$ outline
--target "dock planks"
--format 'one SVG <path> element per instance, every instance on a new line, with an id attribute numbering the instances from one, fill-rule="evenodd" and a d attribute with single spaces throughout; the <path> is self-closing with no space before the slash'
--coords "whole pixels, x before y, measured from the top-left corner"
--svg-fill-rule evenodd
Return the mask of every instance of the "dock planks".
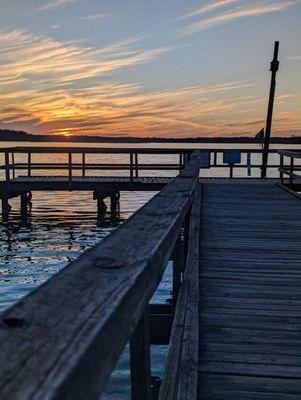
<path id="1" fill-rule="evenodd" d="M 276 185 L 225 183 L 202 183 L 202 204 L 199 281 L 200 295 L 199 324 L 199 355 L 198 398 L 204 400 L 296 400 L 301 398 L 301 211 L 301 201 Z"/>

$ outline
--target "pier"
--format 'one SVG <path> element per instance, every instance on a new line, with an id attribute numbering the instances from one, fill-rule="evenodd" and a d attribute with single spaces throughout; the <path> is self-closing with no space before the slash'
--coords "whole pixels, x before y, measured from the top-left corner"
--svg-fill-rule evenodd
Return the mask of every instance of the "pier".
<path id="1" fill-rule="evenodd" d="M 301 396 L 301 271 L 300 267 L 301 247 L 300 159 L 300 152 L 269 150 L 280 162 L 267 165 L 260 163 L 257 158 L 266 159 L 264 150 L 174 149 L 44 149 L 48 152 L 67 154 L 68 163 L 52 164 L 53 169 L 64 170 L 66 175 L 32 175 L 35 170 L 50 170 L 49 166 L 33 163 L 31 157 L 42 148 L 5 148 L 4 180 L 0 183 L 3 223 L 9 222 L 8 200 L 13 197 L 23 196 L 23 214 L 29 193 L 36 190 L 87 190 L 102 196 L 126 190 L 153 190 L 159 193 L 112 233 L 0 316 L 0 398 L 4 400 L 45 399 L 98 399 L 126 344 L 130 343 L 131 395 L 132 400 L 200 399 L 205 400 L 299 400 Z M 170 260 L 172 261 L 173 277 L 171 299 L 165 304 L 149 303 Z M 151 375 L 150 344 L 169 345 L 163 379 Z M 83 155 L 93 151 L 114 154 L 125 154 L 130 162 L 89 165 Z M 178 157 L 178 163 L 139 163 L 139 154 L 166 154 Z M 236 177 L 236 168 L 243 168 L 249 176 L 254 169 L 278 170 L 278 178 Z M 88 170 L 126 170 L 123 176 L 103 177 L 87 176 Z M 169 170 L 176 172 L 177 177 L 140 176 L 142 170 Z M 201 169 L 222 168 L 228 176 L 204 177 Z M 72 153 L 81 154 L 82 162 L 73 163 Z M 27 161 L 15 162 L 17 153 L 26 155 Z M 73 176 L 75 170 L 82 176 Z"/>

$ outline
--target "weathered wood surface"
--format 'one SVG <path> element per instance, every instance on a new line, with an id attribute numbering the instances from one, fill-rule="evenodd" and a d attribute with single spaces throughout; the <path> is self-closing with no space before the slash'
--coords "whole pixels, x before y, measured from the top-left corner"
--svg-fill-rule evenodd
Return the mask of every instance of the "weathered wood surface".
<path id="1" fill-rule="evenodd" d="M 157 191 L 162 189 L 167 184 L 171 182 L 174 179 L 170 177 L 133 177 L 131 182 L 130 177 L 106 176 L 82 177 L 72 176 L 72 190 L 105 190 L 109 189 L 120 190 L 153 190 Z M 0 192 L 5 189 L 12 192 L 26 190 L 33 191 L 48 190 L 46 191 L 57 190 L 69 190 L 69 176 L 39 176 L 23 177 L 21 176 L 11 180 L 8 187 L 5 182 L 0 182 Z"/>
<path id="2" fill-rule="evenodd" d="M 198 282 L 199 247 L 200 231 L 201 194 L 200 183 L 195 193 L 191 214 L 189 229 L 189 236 L 187 262 L 183 279 L 179 293 L 171 335 L 170 340 L 170 344 L 166 366 L 164 379 L 160 391 L 159 400 L 182 399 L 195 399 L 197 395 L 198 367 L 198 299 L 199 295 Z"/>
<path id="3" fill-rule="evenodd" d="M 190 208 L 199 170 L 199 159 L 195 155 L 186 167 L 182 174 L 167 186 L 118 229 L 89 251 L 55 275 L 47 282 L 0 316 L 0 400 L 27 399 L 97 399 L 103 387 L 125 345 L 142 315 L 161 278 L 186 214 Z"/>
<path id="4" fill-rule="evenodd" d="M 204 400 L 296 400 L 301 398 L 301 220 L 301 201 L 275 185 L 264 184 L 252 185 L 229 183 L 211 184 L 202 184 L 202 215 L 201 219 L 202 233 L 201 237 L 199 282 L 200 288 L 200 310 L 199 327 L 200 337 L 198 398 Z"/>

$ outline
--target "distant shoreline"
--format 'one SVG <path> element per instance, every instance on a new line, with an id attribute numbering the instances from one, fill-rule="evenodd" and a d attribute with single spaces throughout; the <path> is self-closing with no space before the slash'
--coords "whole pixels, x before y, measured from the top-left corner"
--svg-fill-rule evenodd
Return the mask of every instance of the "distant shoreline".
<path id="1" fill-rule="evenodd" d="M 85 143 L 253 143 L 255 144 L 259 142 L 253 137 L 219 137 L 211 138 L 207 137 L 189 138 L 163 138 L 149 137 L 145 138 L 125 137 L 116 137 L 114 138 L 106 136 L 72 136 L 36 135 L 21 131 L 7 130 L 0 130 L 0 141 L 6 141 L 10 142 L 14 141 L 31 142 L 59 142 L 68 143 L 72 142 Z M 291 137 L 271 137 L 271 143 L 278 144 L 301 144 L 301 136 L 295 136 Z"/>

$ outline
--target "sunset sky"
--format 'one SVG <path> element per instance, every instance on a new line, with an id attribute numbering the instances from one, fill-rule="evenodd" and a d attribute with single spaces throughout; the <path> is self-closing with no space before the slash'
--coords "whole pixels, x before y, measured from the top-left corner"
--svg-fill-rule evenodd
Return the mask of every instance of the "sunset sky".
<path id="1" fill-rule="evenodd" d="M 265 125 L 266 110 L 270 79 L 269 64 L 272 58 L 274 41 L 280 40 L 280 68 L 277 78 L 277 94 L 273 135 L 301 134 L 301 0 L 59 0 L 0 0 L 0 128 L 16 129 L 34 133 L 128 136 L 180 137 L 254 135 Z"/>

